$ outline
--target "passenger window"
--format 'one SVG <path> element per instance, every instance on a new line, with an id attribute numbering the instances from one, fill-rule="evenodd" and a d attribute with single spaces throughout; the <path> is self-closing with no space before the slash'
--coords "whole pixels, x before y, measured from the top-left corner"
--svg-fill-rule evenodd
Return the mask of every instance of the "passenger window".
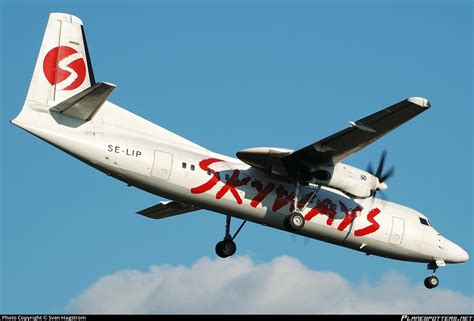
<path id="1" fill-rule="evenodd" d="M 186 164 L 184 161 L 182 164 L 182 168 L 185 169 L 186 169 Z"/>
<path id="2" fill-rule="evenodd" d="M 195 169 L 195 165 L 191 164 L 193 165 L 190 165 L 191 172 L 192 171 L 196 170 Z"/>
<path id="3" fill-rule="evenodd" d="M 226 180 L 228 181 L 230 177 L 229 174 L 226 174 L 225 177 Z"/>
<path id="4" fill-rule="evenodd" d="M 422 224 L 428 226 L 429 226 L 429 225 L 426 219 L 419 217 L 419 219 L 421 223 Z"/>

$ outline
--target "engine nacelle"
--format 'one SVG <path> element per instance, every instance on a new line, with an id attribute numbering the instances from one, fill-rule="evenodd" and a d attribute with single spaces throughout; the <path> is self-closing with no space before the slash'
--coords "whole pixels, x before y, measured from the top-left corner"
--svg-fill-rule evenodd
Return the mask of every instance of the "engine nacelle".
<path id="1" fill-rule="evenodd" d="M 292 173 L 286 168 L 282 159 L 292 153 L 292 150 L 268 147 L 259 147 L 247 149 L 237 152 L 238 158 L 244 162 L 254 167 L 281 177 L 289 177 L 293 179 L 304 179 L 320 185 L 330 187 L 338 190 L 357 198 L 366 198 L 372 196 L 374 191 L 387 189 L 387 184 L 379 182 L 378 178 L 367 172 L 345 164 L 339 163 L 333 166 L 322 166 L 315 168 L 310 164 L 298 174 L 294 168 Z"/>
<path id="2" fill-rule="evenodd" d="M 315 179 L 317 184 L 333 188 L 357 198 L 366 198 L 372 196 L 373 192 L 378 189 L 382 190 L 386 188 L 385 183 L 380 184 L 377 177 L 363 170 L 341 163 L 337 163 L 334 167 L 321 167 L 312 173 Z"/>

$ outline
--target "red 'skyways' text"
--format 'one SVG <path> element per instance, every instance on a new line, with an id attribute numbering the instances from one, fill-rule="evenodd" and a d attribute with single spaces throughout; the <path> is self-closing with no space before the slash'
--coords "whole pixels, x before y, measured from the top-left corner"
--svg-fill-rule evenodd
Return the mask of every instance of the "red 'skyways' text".
<path id="1" fill-rule="evenodd" d="M 240 179 L 240 171 L 235 169 L 229 177 L 226 177 L 224 185 L 216 192 L 216 199 L 220 199 L 229 192 L 235 200 L 237 204 L 241 205 L 243 201 L 237 190 L 238 187 L 245 186 L 250 182 L 252 187 L 256 190 L 256 194 L 250 201 L 250 206 L 255 208 L 260 204 L 273 192 L 276 196 L 272 206 L 272 211 L 276 212 L 289 204 L 289 211 L 292 212 L 295 208 L 302 209 L 310 200 L 312 196 L 312 192 L 305 195 L 295 205 L 295 192 L 289 193 L 280 183 L 277 187 L 274 182 L 270 182 L 265 185 L 260 181 L 256 179 L 252 180 L 250 175 Z M 362 209 L 359 205 L 352 209 L 348 207 L 340 200 L 338 205 L 328 198 L 327 198 L 323 200 L 316 199 L 316 205 L 311 207 L 304 217 L 306 221 L 309 221 L 318 215 L 323 215 L 327 217 L 326 222 L 327 226 L 333 226 L 337 212 L 337 206 L 339 205 L 341 211 L 345 213 L 345 217 L 338 221 L 337 230 L 342 231 L 345 229 L 360 215 Z M 211 178 L 203 184 L 190 190 L 194 194 L 199 194 L 204 193 L 212 189 L 220 180 L 220 175 L 209 166 L 217 162 L 223 161 L 215 158 L 203 159 L 199 164 L 200 168 L 206 172 L 211 172 Z M 375 218 L 381 211 L 377 208 L 370 210 L 367 216 L 367 220 L 370 224 L 363 228 L 354 231 L 354 236 L 362 236 L 370 234 L 378 230 L 381 227 Z"/>

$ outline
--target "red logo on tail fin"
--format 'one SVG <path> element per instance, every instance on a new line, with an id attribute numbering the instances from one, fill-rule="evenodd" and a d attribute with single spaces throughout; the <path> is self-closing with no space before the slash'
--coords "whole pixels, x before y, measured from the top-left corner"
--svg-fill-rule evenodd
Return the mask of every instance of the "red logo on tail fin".
<path id="1" fill-rule="evenodd" d="M 86 67 L 84 57 L 73 48 L 66 46 L 59 46 L 50 50 L 46 55 L 43 62 L 43 68 L 44 74 L 48 81 L 52 85 L 57 85 L 58 89 L 67 90 L 73 90 L 79 87 L 84 81 L 86 73 Z"/>

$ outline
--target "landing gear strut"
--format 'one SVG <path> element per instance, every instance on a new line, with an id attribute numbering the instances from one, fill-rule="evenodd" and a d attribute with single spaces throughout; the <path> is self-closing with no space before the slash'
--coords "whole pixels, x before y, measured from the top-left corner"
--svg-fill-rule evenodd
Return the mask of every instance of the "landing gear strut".
<path id="1" fill-rule="evenodd" d="M 284 218 L 284 223 L 283 221 L 285 227 L 288 231 L 293 232 L 300 230 L 305 226 L 305 220 L 302 214 L 306 208 L 308 204 L 314 197 L 319 190 L 321 186 L 314 184 L 308 183 L 307 186 L 313 189 L 313 191 L 310 196 L 303 204 L 299 204 L 303 202 L 298 200 L 298 196 L 300 191 L 300 183 L 298 180 L 295 187 L 295 194 L 293 202 L 293 209 L 292 213 L 288 215 Z"/>
<path id="2" fill-rule="evenodd" d="M 243 221 L 242 223 L 233 236 L 230 235 L 231 216 L 226 214 L 226 220 L 225 235 L 224 239 L 216 244 L 215 249 L 217 255 L 222 258 L 226 258 L 231 256 L 235 254 L 237 247 L 234 240 L 247 221 Z"/>
<path id="3" fill-rule="evenodd" d="M 425 278 L 424 283 L 425 287 L 429 289 L 435 288 L 437 287 L 439 283 L 439 279 L 436 277 L 435 273 L 438 267 L 438 266 L 437 262 L 432 262 L 428 264 L 427 268 L 433 270 L 432 275 Z"/>

